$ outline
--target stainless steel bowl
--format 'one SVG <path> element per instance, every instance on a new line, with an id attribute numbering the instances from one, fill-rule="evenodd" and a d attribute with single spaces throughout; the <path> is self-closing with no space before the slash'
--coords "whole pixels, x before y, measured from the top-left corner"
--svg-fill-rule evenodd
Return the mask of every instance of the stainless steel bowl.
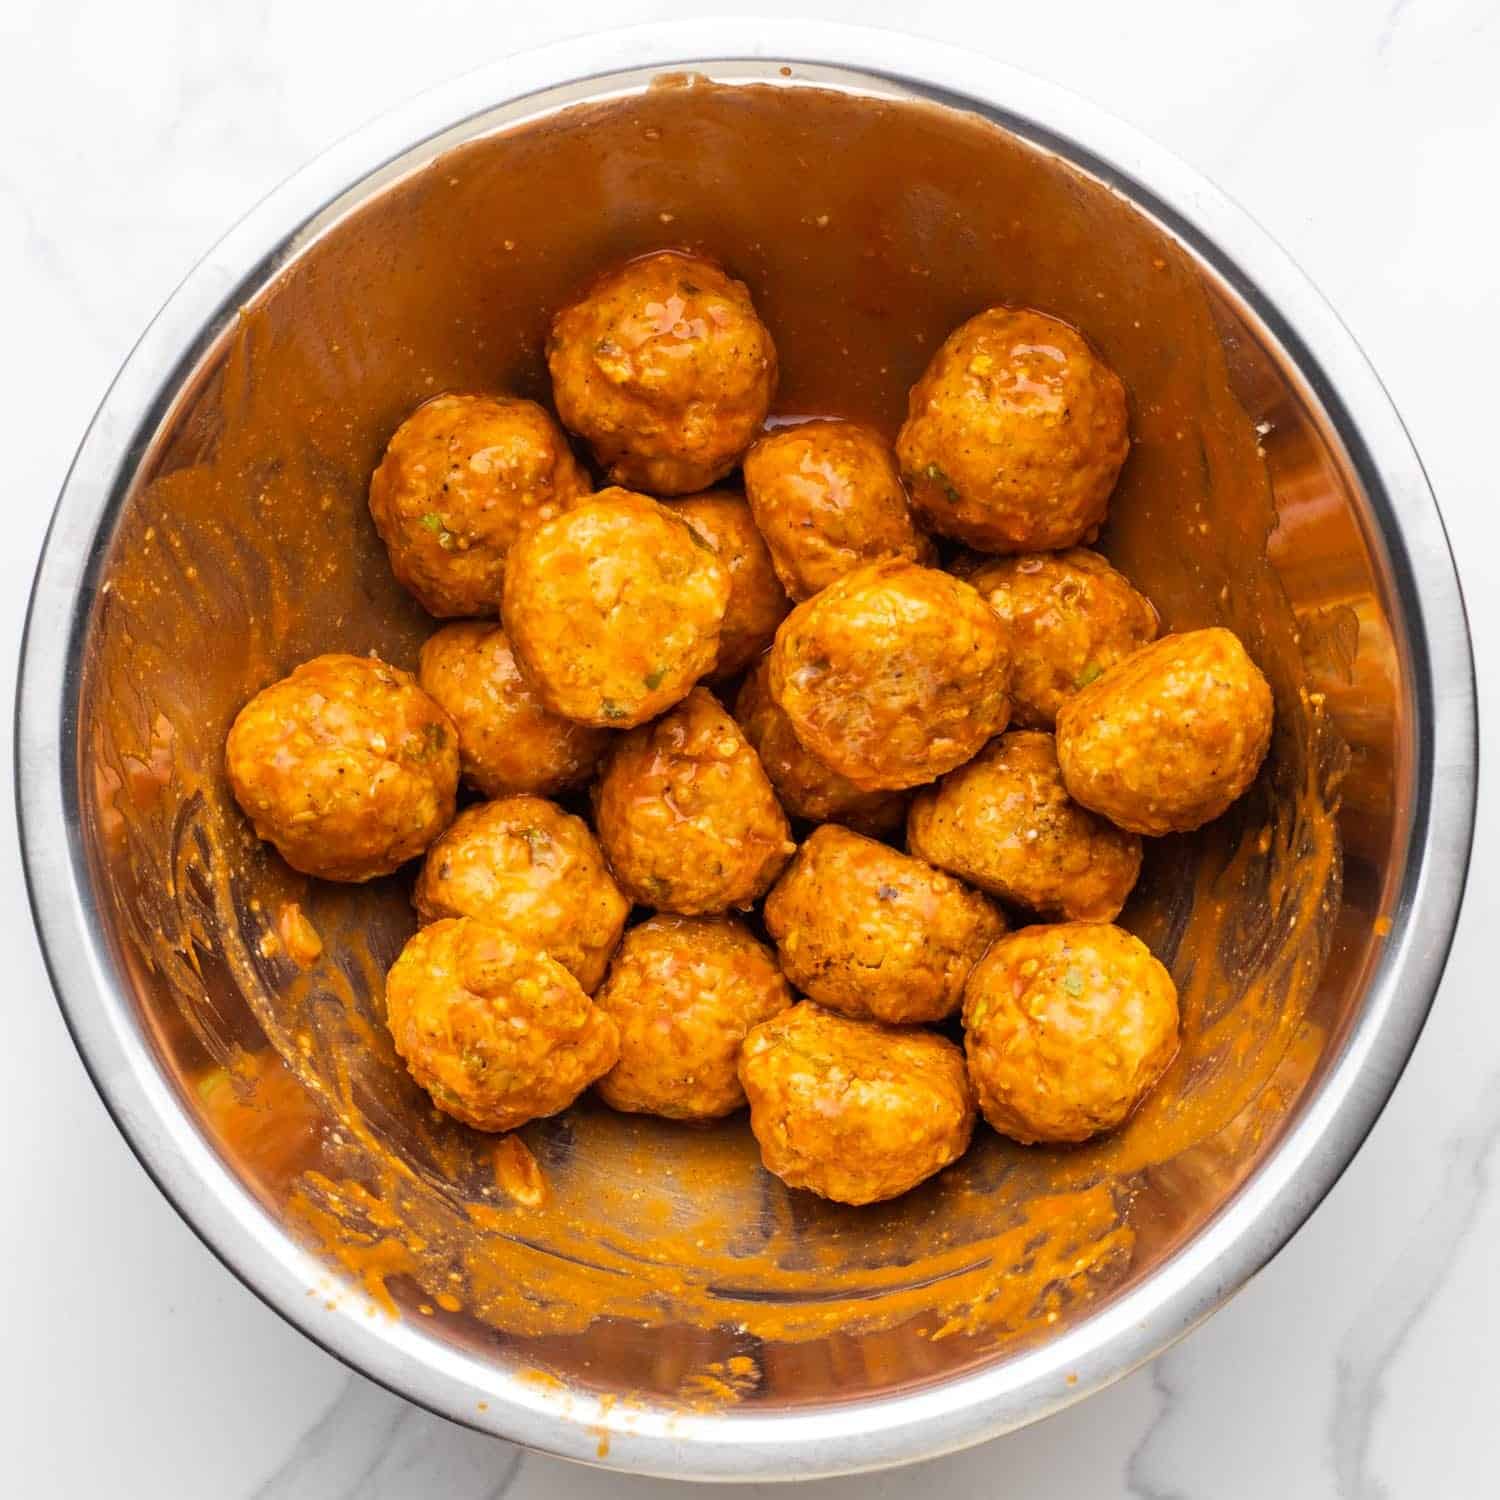
<path id="1" fill-rule="evenodd" d="M 889 1465 L 954 1449 L 1034 1420 L 1120 1377 L 1210 1314 L 1284 1244 L 1349 1162 L 1392 1089 L 1433 999 L 1459 908 L 1474 812 L 1477 748 L 1472 662 L 1459 589 L 1435 504 L 1400 421 L 1354 342 L 1292 264 L 1243 214 L 1181 164 L 1076 98 L 986 59 L 907 37 L 821 24 L 710 23 L 600 34 L 472 73 L 382 119 L 314 163 L 260 205 L 195 269 L 140 341 L 102 405 L 63 488 L 36 580 L 22 662 L 17 731 L 18 798 L 34 913 L 69 1027 L 110 1111 L 152 1177 L 225 1263 L 290 1322 L 362 1372 L 443 1415 L 564 1456 L 679 1477 L 799 1478 Z M 850 1320 L 779 1342 L 654 1305 L 639 1318 L 623 1280 L 618 1317 L 548 1329 L 432 1308 L 429 1266 L 392 1230 L 366 1236 L 400 1255 L 366 1285 L 403 1315 L 379 1316 L 309 1239 L 303 1147 L 316 1137 L 323 1184 L 364 1116 L 328 1083 L 342 1055 L 281 1079 L 280 1114 L 248 1086 L 247 1060 L 310 1057 L 327 1038 L 287 1029 L 281 1003 L 314 1004 L 341 985 L 353 1012 L 379 1003 L 349 944 L 354 907 L 318 907 L 331 952 L 322 978 L 305 982 L 266 955 L 267 903 L 299 890 L 225 818 L 216 751 L 224 713 L 267 663 L 328 644 L 408 646 L 419 626 L 359 537 L 356 502 L 270 535 L 300 592 L 267 583 L 253 536 L 215 552 L 215 510 L 192 485 L 214 471 L 263 347 L 295 336 L 295 301 L 317 277 L 362 276 L 378 319 L 380 259 L 370 216 L 473 144 L 501 140 L 483 160 L 504 167 L 505 132 L 572 119 L 570 108 L 638 96 L 662 70 L 686 68 L 726 85 L 831 90 L 855 103 L 924 101 L 982 118 L 1036 159 L 1022 175 L 1073 166 L 1095 200 L 1130 204 L 1129 224 L 1215 330 L 1210 364 L 1237 401 L 1223 438 L 1275 504 L 1275 529 L 1238 555 L 1201 555 L 1174 611 L 1182 621 L 1243 607 L 1236 591 L 1257 567 L 1289 624 L 1283 724 L 1332 724 L 1353 749 L 1341 816 L 1343 903 L 1335 850 L 1301 918 L 1273 921 L 1297 847 L 1232 861 L 1226 846 L 1182 845 L 1158 862 L 1154 936 L 1190 967 L 1181 932 L 1229 909 L 1253 963 L 1213 1003 L 1244 1009 L 1259 995 L 1273 1028 L 1285 1019 L 1261 971 L 1294 960 L 1299 1006 L 1238 1112 L 1171 1156 L 1109 1180 L 1108 1256 L 1088 1284 L 1037 1272 L 1035 1237 L 991 1272 L 990 1293 L 1020 1285 L 1032 1300 L 1012 1317 L 935 1340 L 932 1318 L 878 1315 L 893 1282 L 850 1291 L 851 1262 L 812 1261 L 790 1303 L 833 1306 Z M 975 1262 L 925 1276 L 922 1239 L 1006 1210 L 1036 1162 L 990 1141 L 957 1181 L 897 1215 L 906 1249 L 866 1219 L 764 1200 L 796 1252 L 863 1245 L 858 1274 L 911 1265 L 901 1295 L 984 1272 Z M 946 238 L 945 200 L 926 184 L 903 230 L 930 249 L 939 286 L 922 308 L 935 327 L 986 286 L 985 254 Z M 258 467 L 255 449 L 229 479 L 275 489 L 297 430 L 327 414 L 278 410 L 278 457 Z M 408 1182 L 432 1189 L 447 1147 L 431 1133 L 392 1146 Z M 371 961 L 401 936 L 402 892 L 395 884 L 373 893 Z M 565 1193 L 580 1189 L 568 1126 L 532 1137 Z M 656 1141 L 584 1113 L 605 1165 Z M 614 202 L 660 184 L 636 160 L 602 164 Z M 1180 870 L 1218 858 L 1219 886 L 1195 903 Z M 325 594 L 299 572 L 322 545 L 338 552 Z M 1276 773 L 1315 774 L 1306 744 L 1287 742 Z M 1274 784 L 1254 807 L 1270 844 L 1282 828 Z M 337 464 L 311 447 L 301 456 L 341 494 Z M 366 1091 L 400 1087 L 399 1069 L 371 1065 Z M 1198 530 L 1178 517 L 1162 535 L 1190 553 Z M 757 1293 L 706 1285 L 703 1294 L 751 1308 Z M 190 744 L 195 682 L 212 723 Z M 846 311 L 837 286 L 825 290 L 830 330 Z M 694 1189 L 678 1181 L 668 1207 L 682 1212 Z M 1196 450 L 1211 490 L 1211 443 Z M 902 186 L 867 182 L 871 202 Z M 370 1269 L 335 1233 L 348 1265 Z"/>

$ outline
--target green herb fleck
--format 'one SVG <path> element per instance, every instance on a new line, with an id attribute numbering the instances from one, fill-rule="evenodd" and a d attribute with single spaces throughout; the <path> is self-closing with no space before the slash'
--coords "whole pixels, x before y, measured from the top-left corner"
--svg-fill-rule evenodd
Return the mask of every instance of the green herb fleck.
<path id="1" fill-rule="evenodd" d="M 224 1087 L 230 1082 L 230 1075 L 224 1068 L 216 1068 L 199 1079 L 196 1085 L 197 1094 L 205 1102 L 209 1102 Z"/>
<path id="2" fill-rule="evenodd" d="M 428 746 L 431 751 L 439 751 L 445 748 L 448 742 L 447 730 L 442 724 L 435 722 L 426 726 L 425 733 Z"/>
<path id="3" fill-rule="evenodd" d="M 945 471 L 937 463 L 929 463 L 924 471 L 927 478 L 941 487 L 945 496 L 950 503 L 956 503 L 961 499 L 958 491 Z"/>
<path id="4" fill-rule="evenodd" d="M 601 704 L 601 712 L 606 719 L 619 720 L 628 717 L 628 710 L 610 699 L 604 699 Z"/>
<path id="5" fill-rule="evenodd" d="M 665 668 L 656 668 L 643 678 L 644 687 L 649 691 L 655 691 L 660 687 L 665 675 Z"/>
<path id="6" fill-rule="evenodd" d="M 718 556 L 718 550 L 711 542 L 689 523 L 683 522 L 691 539 L 696 546 L 714 556 Z"/>
<path id="7" fill-rule="evenodd" d="M 1063 981 L 1063 987 L 1070 996 L 1076 998 L 1082 995 L 1084 988 L 1084 979 L 1077 969 L 1069 969 Z"/>
<path id="8" fill-rule="evenodd" d="M 517 830 L 517 836 L 525 841 L 533 854 L 548 846 L 549 840 L 545 832 L 535 827 L 528 827 Z"/>
<path id="9" fill-rule="evenodd" d="M 1088 686 L 1102 675 L 1104 669 L 1098 662 L 1088 664 L 1075 680 L 1075 688 L 1080 690 Z"/>
<path id="10" fill-rule="evenodd" d="M 438 513 L 429 511 L 421 517 L 420 524 L 429 531 L 436 533 L 444 530 L 442 518 Z"/>

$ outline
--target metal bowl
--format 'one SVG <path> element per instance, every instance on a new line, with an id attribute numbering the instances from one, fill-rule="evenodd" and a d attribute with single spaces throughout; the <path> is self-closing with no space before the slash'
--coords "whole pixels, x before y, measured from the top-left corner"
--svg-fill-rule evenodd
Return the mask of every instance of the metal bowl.
<path id="1" fill-rule="evenodd" d="M 112 1114 L 152 1177 L 228 1267 L 305 1333 L 372 1378 L 446 1416 L 554 1453 L 649 1473 L 725 1478 L 813 1476 L 893 1464 L 954 1449 L 1036 1419 L 1118 1378 L 1206 1317 L 1280 1248 L 1348 1164 L 1396 1082 L 1434 995 L 1457 915 L 1471 836 L 1477 760 L 1472 662 L 1459 590 L 1435 504 L 1398 417 L 1352 340 L 1294 267 L 1246 217 L 1182 165 L 1077 99 L 993 62 L 911 38 L 834 26 L 713 23 L 605 34 L 502 62 L 419 99 L 328 153 L 261 204 L 195 269 L 145 334 L 103 403 L 63 489 L 37 576 L 23 655 L 16 763 L 24 848 L 36 920 L 69 1027 Z M 395 419 L 428 388 L 495 380 L 544 392 L 536 348 L 548 304 L 593 264 L 656 239 L 705 244 L 751 279 L 782 344 L 786 404 L 813 411 L 826 393 L 887 424 L 937 336 L 988 299 L 1036 300 L 1090 328 L 1132 384 L 1137 444 L 1104 544 L 1144 578 L 1175 626 L 1227 619 L 1272 666 L 1280 727 L 1268 774 L 1224 826 L 1156 847 L 1129 919 L 1170 959 L 1189 1004 L 1186 1062 L 1119 1141 L 1071 1153 L 1029 1153 L 986 1134 L 960 1168 L 889 1210 L 843 1211 L 790 1195 L 760 1175 L 740 1124 L 700 1133 L 582 1108 L 525 1133 L 552 1195 L 541 1203 L 488 1148 L 425 1110 L 381 1037 L 379 973 L 411 926 L 402 883 L 319 892 L 252 843 L 226 802 L 218 753 L 228 716 L 254 688 L 320 648 L 410 653 L 425 626 L 392 583 L 362 515 L 361 481 Z M 323 936 L 322 957 L 291 961 L 283 908 L 295 899 Z M 775 140 L 783 170 L 775 183 L 735 176 L 743 153 Z M 832 233 L 851 248 L 847 269 L 822 249 Z M 889 368 L 857 358 L 884 338 Z"/>

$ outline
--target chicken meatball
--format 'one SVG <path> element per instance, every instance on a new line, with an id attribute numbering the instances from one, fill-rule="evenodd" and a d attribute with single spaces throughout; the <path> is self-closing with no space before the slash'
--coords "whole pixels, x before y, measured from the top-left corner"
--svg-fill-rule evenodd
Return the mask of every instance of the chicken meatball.
<path id="1" fill-rule="evenodd" d="M 896 440 L 899 461 L 918 520 L 930 529 L 965 542 L 980 551 L 998 553 L 1066 548 L 1097 533 L 1128 449 L 1127 410 L 1124 385 L 1078 332 L 1063 322 L 1030 309 L 1001 307 L 978 314 L 948 337 L 910 393 L 908 416 Z"/>
<path id="2" fill-rule="evenodd" d="M 822 1005 L 849 1015 L 894 1023 L 932 1022 L 957 1010 L 969 971 L 1006 925 L 989 899 L 925 863 L 844 828 L 826 823 L 811 834 L 766 900 L 763 916 L 787 976 L 798 989 Z"/>
<path id="3" fill-rule="evenodd" d="M 1269 748 L 1274 704 L 1269 684 L 1233 632 L 1217 627 L 1166 636 L 1122 661 L 1062 704 L 1057 721 L 1057 754 L 1064 782 L 1073 799 L 1127 830 L 1152 836 L 1195 829 L 1221 815 L 1251 784 Z"/>
<path id="4" fill-rule="evenodd" d="M 599 1081 L 598 1094 L 614 1109 L 684 1120 L 706 1120 L 730 1114 L 746 1103 L 737 1070 L 740 1049 L 748 1030 L 791 1006 L 791 993 L 770 950 L 731 918 L 657 915 L 626 934 L 596 1003 L 615 1020 L 620 1032 L 620 1061 Z"/>
<path id="5" fill-rule="evenodd" d="M 621 738 L 594 790 L 595 825 L 615 876 L 625 893 L 640 904 L 688 915 L 721 912 L 732 907 L 747 909 L 767 890 L 794 850 L 789 825 L 756 755 L 735 722 L 707 690 L 699 688 L 664 717 Z"/>
<path id="6" fill-rule="evenodd" d="M 429 851 L 412 897 L 423 922 L 468 915 L 548 954 L 570 971 L 587 993 L 597 989 L 623 930 L 630 906 L 607 871 L 598 843 L 584 822 L 541 797 L 518 795 L 474 806 L 463 813 Z"/>
<path id="7" fill-rule="evenodd" d="M 259 692 L 236 716 L 226 742 L 226 767 L 231 790 L 260 838 L 273 844 L 287 863 L 301 873 L 329 880 L 360 882 L 389 873 L 422 852 L 453 818 L 459 769 L 458 734 L 451 719 L 406 672 L 369 657 L 327 653 L 302 664 L 287 677 Z"/>
<path id="8" fill-rule="evenodd" d="M 435 616 L 493 615 L 498 609 L 506 553 L 524 527 L 557 515 L 591 492 L 591 484 L 557 425 L 541 407 L 528 400 L 449 393 L 424 402 L 397 430 L 370 482 L 369 508 L 398 580 Z"/>
<path id="9" fill-rule="evenodd" d="M 789 718 L 769 694 L 769 658 L 763 657 L 743 682 L 735 704 L 735 716 L 760 761 L 782 805 L 790 815 L 816 823 L 837 822 L 871 834 L 887 833 L 900 826 L 906 815 L 908 795 L 898 792 L 870 792 L 862 789 L 806 751 L 794 733 Z"/>
<path id="10" fill-rule="evenodd" d="M 668 251 L 637 258 L 600 279 L 582 300 L 556 314 L 547 350 L 556 406 L 565 425 L 585 439 L 613 482 L 663 495 L 686 494 L 709 487 L 733 469 L 764 422 L 777 382 L 777 356 L 771 336 L 757 315 L 746 287 L 703 257 Z"/>
<path id="11" fill-rule="evenodd" d="M 738 675 L 770 646 L 777 627 L 792 606 L 776 574 L 767 547 L 742 496 L 726 492 L 712 492 L 671 502 L 670 508 L 682 516 L 713 546 L 730 575 L 730 591 L 712 678 L 720 680 Z"/>
<path id="12" fill-rule="evenodd" d="M 545 707 L 555 714 L 595 727 L 626 728 L 649 721 L 682 699 L 697 680 L 714 668 L 731 587 L 730 573 L 711 544 L 681 516 L 648 497 L 613 488 L 548 523 L 533 528 L 513 547 L 506 565 L 502 612 L 518 666 Z"/>
<path id="13" fill-rule="evenodd" d="M 503 629 L 489 621 L 463 621 L 442 628 L 422 648 L 418 675 L 421 686 L 445 709 L 457 727 L 461 769 L 464 780 L 490 798 L 519 793 L 551 794 L 588 780 L 600 760 L 609 741 L 609 732 L 584 726 L 549 712 L 521 675 Z"/>
<path id="14" fill-rule="evenodd" d="M 419 930 L 406 945 L 386 978 L 386 1019 L 399 1056 L 441 1110 L 477 1129 L 502 1132 L 562 1110 L 616 1062 L 619 1044 L 617 1024 L 591 1001 L 565 967 L 538 949 L 473 917 L 444 919 Z"/>
<path id="15" fill-rule="evenodd" d="M 873 429 L 848 421 L 819 420 L 776 430 L 758 440 L 743 460 L 747 498 L 783 585 L 794 599 L 803 600 L 865 563 L 888 557 L 930 565 L 937 555 L 931 541 L 915 526 L 890 444 Z"/>
<path id="16" fill-rule="evenodd" d="M 947 573 L 887 559 L 849 573 L 792 611 L 779 629 L 770 658 L 770 689 L 805 749 L 865 790 L 897 790 L 928 782 L 969 759 L 1008 723 L 1010 659 L 1004 628 L 997 615 L 969 585 Z"/>
<path id="17" fill-rule="evenodd" d="M 750 1106 L 750 1123 L 767 1170 L 792 1187 L 805 1188 L 833 1201 L 858 1205 L 898 1197 L 960 1157 L 968 1146 L 976 1114 L 960 1048 L 936 1034 L 847 1018 L 805 1001 L 750 1031 L 740 1055 L 739 1075 Z"/>
<path id="18" fill-rule="evenodd" d="M 1104 922 L 1027 926 L 996 943 L 970 976 L 963 1005 L 968 1070 L 983 1113 L 994 1129 L 1022 1143 L 1082 1141 L 1121 1124 L 1166 1071 L 1179 1046 L 1178 994 L 1169 973 L 1142 942 L 1122 929 Z"/>
<path id="19" fill-rule="evenodd" d="M 1012 717 L 1019 726 L 1051 729 L 1062 701 L 1157 636 L 1158 619 L 1154 606 L 1100 555 L 1083 547 L 1056 554 L 1031 553 L 990 561 L 972 573 L 967 579 L 1007 624 L 1013 657 Z"/>
<path id="20" fill-rule="evenodd" d="M 917 795 L 909 812 L 907 845 L 912 854 L 1004 900 L 1055 917 L 1107 922 L 1117 916 L 1138 876 L 1141 862 L 1140 839 L 1076 804 L 1063 786 L 1052 735 L 1038 731 L 1013 731 L 993 740 L 976 758 Z"/>

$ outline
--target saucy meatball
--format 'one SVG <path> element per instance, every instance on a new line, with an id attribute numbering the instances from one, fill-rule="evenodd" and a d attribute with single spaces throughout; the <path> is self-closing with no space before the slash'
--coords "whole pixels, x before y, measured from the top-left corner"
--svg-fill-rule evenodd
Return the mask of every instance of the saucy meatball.
<path id="1" fill-rule="evenodd" d="M 796 738 L 818 758 L 862 788 L 894 790 L 924 784 L 969 759 L 1008 722 L 1010 657 L 1002 622 L 970 585 L 943 572 L 887 559 L 849 573 L 792 611 L 779 629 L 770 658 L 770 692 L 790 719 Z"/>
<path id="2" fill-rule="evenodd" d="M 789 825 L 755 753 L 736 724 L 707 690 L 698 688 L 664 717 L 621 738 L 593 792 L 598 834 L 620 887 L 635 901 L 655 908 L 689 915 L 720 912 L 732 907 L 748 909 L 768 888 L 794 850 Z"/>
<path id="3" fill-rule="evenodd" d="M 890 444 L 873 429 L 848 421 L 818 420 L 776 430 L 759 439 L 744 458 L 746 496 L 786 591 L 799 602 L 867 562 L 890 556 L 928 565 L 935 560 L 935 547 L 915 526 Z"/>
<path id="4" fill-rule="evenodd" d="M 520 794 L 475 806 L 463 812 L 429 851 L 412 897 L 423 922 L 468 915 L 548 954 L 570 971 L 587 993 L 597 988 L 621 935 L 630 908 L 606 868 L 598 843 L 584 822 L 542 798 Z"/>
<path id="5" fill-rule="evenodd" d="M 418 676 L 421 686 L 446 710 L 456 726 L 463 779 L 490 798 L 517 793 L 551 794 L 587 780 L 601 759 L 609 739 L 608 732 L 578 724 L 548 711 L 520 673 L 504 629 L 489 621 L 463 621 L 445 627 L 434 634 L 422 647 Z"/>
<path id="6" fill-rule="evenodd" d="M 435 616 L 493 615 L 498 608 L 506 553 L 524 527 L 555 516 L 591 491 L 592 486 L 553 419 L 539 406 L 528 400 L 478 395 L 448 394 L 426 401 L 396 430 L 370 483 L 369 508 L 398 580 Z"/>
<path id="7" fill-rule="evenodd" d="M 749 1029 L 791 1006 L 792 996 L 770 950 L 731 918 L 657 915 L 629 931 L 597 996 L 597 1004 L 616 1021 L 620 1034 L 620 1061 L 599 1081 L 598 1094 L 614 1109 L 684 1120 L 706 1120 L 730 1114 L 746 1103 L 737 1070 L 739 1051 Z"/>
<path id="8" fill-rule="evenodd" d="M 1035 310 L 999 306 L 980 313 L 949 335 L 910 394 L 908 416 L 896 440 L 899 460 L 917 518 L 930 529 L 965 542 L 980 551 L 1001 553 L 1066 548 L 1097 533 L 1128 449 L 1127 410 L 1124 385 L 1074 328 Z"/>
<path id="9" fill-rule="evenodd" d="M 830 1200 L 857 1205 L 890 1199 L 904 1193 L 960 1157 L 969 1143 L 976 1114 L 959 1047 L 938 1035 L 844 1017 L 804 1001 L 750 1031 L 740 1055 L 739 1075 L 750 1106 L 750 1123 L 767 1170 L 792 1187 L 808 1189 Z"/>
<path id="10" fill-rule="evenodd" d="M 406 945 L 386 978 L 387 1023 L 397 1050 L 413 1076 L 440 1109 L 478 1130 L 505 1131 L 561 1110 L 614 1064 L 619 1051 L 616 1023 L 590 1000 L 567 969 L 543 952 L 483 922 L 467 917 L 441 920 L 419 930 Z"/>
<path id="11" fill-rule="evenodd" d="M 1056 554 L 1031 553 L 990 561 L 967 576 L 969 581 L 1008 626 L 1013 657 L 1012 716 L 1019 726 L 1051 729 L 1062 701 L 1157 636 L 1158 619 L 1154 606 L 1099 554 L 1083 547 Z"/>
<path id="12" fill-rule="evenodd" d="M 1232 632 L 1216 627 L 1163 637 L 1119 663 L 1062 704 L 1057 721 L 1057 754 L 1065 786 L 1075 800 L 1125 829 L 1151 836 L 1192 830 L 1221 815 L 1251 784 L 1269 748 L 1274 705 L 1268 682 Z"/>
<path id="13" fill-rule="evenodd" d="M 995 739 L 973 760 L 916 795 L 908 819 L 908 848 L 912 854 L 1002 899 L 1048 915 L 1107 922 L 1117 916 L 1140 872 L 1141 840 L 1076 804 L 1063 786 L 1052 735 L 1038 731 L 1014 731 Z"/>
<path id="14" fill-rule="evenodd" d="M 651 498 L 612 488 L 550 522 L 531 528 L 511 550 L 505 572 L 502 613 L 518 666 L 547 709 L 581 724 L 625 729 L 648 721 L 682 699 L 698 679 L 714 668 L 730 590 L 730 575 L 712 545 L 684 519 Z"/>
<path id="15" fill-rule="evenodd" d="M 685 518 L 714 548 L 729 574 L 730 588 L 713 677 L 721 680 L 738 674 L 769 647 L 778 626 L 792 606 L 777 577 L 767 547 L 743 497 L 725 492 L 711 492 L 671 502 L 670 508 Z"/>
<path id="16" fill-rule="evenodd" d="M 1001 915 L 987 898 L 927 864 L 849 830 L 826 823 L 811 834 L 766 900 L 763 916 L 787 976 L 796 987 L 821 1005 L 848 1014 L 894 1023 L 935 1022 L 957 1010 L 970 969 L 1006 927 Z"/>
<path id="17" fill-rule="evenodd" d="M 997 1131 L 1022 1143 L 1081 1141 L 1121 1124 L 1166 1071 L 1179 1046 L 1178 998 L 1171 976 L 1141 941 L 1110 923 L 1071 923 L 1025 927 L 996 943 L 970 976 L 963 1005 L 968 1070 L 984 1116 Z"/>
<path id="18" fill-rule="evenodd" d="M 760 761 L 782 805 L 790 815 L 817 823 L 838 822 L 871 834 L 886 833 L 900 826 L 906 816 L 907 795 L 897 792 L 872 792 L 861 789 L 806 750 L 796 737 L 788 717 L 769 693 L 769 659 L 763 656 L 743 682 L 735 704 L 735 716 Z"/>
<path id="19" fill-rule="evenodd" d="M 453 818 L 459 769 L 458 736 L 451 719 L 406 672 L 369 657 L 327 653 L 302 664 L 287 677 L 259 692 L 236 716 L 226 742 L 226 765 L 231 791 L 260 838 L 273 844 L 287 863 L 301 873 L 329 880 L 359 882 L 388 874 L 423 851 Z"/>
<path id="20" fill-rule="evenodd" d="M 613 482 L 665 496 L 705 489 L 732 470 L 762 425 L 777 384 L 777 356 L 771 336 L 757 315 L 746 286 L 703 257 L 670 251 L 643 256 L 600 278 L 582 300 L 556 314 L 547 351 L 556 405 L 564 424 L 585 439 Z"/>

